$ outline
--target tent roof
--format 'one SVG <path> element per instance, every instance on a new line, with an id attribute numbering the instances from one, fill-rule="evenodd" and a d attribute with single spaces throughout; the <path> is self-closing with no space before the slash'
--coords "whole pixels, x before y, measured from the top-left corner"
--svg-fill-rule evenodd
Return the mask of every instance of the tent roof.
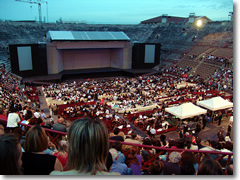
<path id="1" fill-rule="evenodd" d="M 186 103 L 184 103 L 178 106 L 174 106 L 169 108 L 166 108 L 165 111 L 176 116 L 181 119 L 184 119 L 207 113 L 207 110 L 206 110 L 202 108 L 197 106 L 190 102 Z"/>
<path id="2" fill-rule="evenodd" d="M 47 39 L 51 41 L 51 40 L 53 41 L 58 40 L 63 41 L 130 41 L 130 39 L 124 32 L 120 31 L 116 32 L 111 31 L 48 31 L 47 35 Z"/>
<path id="3" fill-rule="evenodd" d="M 210 110 L 213 111 L 229 108 L 233 107 L 233 103 L 228 101 L 228 100 L 223 99 L 222 97 L 218 96 L 219 97 L 214 97 L 210 99 L 201 101 L 197 101 L 197 104 Z"/>

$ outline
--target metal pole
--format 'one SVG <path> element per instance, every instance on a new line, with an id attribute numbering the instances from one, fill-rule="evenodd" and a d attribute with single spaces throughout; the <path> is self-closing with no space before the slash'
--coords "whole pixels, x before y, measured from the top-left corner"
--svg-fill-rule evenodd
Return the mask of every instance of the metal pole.
<path id="1" fill-rule="evenodd" d="M 49 22 L 48 19 L 48 2 L 46 0 L 46 5 L 47 17 L 47 24 Z"/>
<path id="2" fill-rule="evenodd" d="M 39 17 L 39 22 L 42 23 L 41 9 L 41 3 L 38 3 Z"/>

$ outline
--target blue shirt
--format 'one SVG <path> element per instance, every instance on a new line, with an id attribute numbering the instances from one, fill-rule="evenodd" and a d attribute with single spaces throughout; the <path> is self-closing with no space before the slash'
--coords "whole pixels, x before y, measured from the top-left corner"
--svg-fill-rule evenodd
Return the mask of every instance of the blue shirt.
<path id="1" fill-rule="evenodd" d="M 125 158 L 124 154 L 120 151 L 118 151 L 118 155 L 119 157 L 117 161 L 121 163 L 125 163 L 126 158 Z"/>
<path id="2" fill-rule="evenodd" d="M 118 161 L 114 161 L 116 162 L 113 162 L 112 167 L 110 171 L 111 172 L 117 172 L 121 174 L 122 175 L 127 175 L 128 168 L 126 164 L 122 163 L 119 163 Z"/>

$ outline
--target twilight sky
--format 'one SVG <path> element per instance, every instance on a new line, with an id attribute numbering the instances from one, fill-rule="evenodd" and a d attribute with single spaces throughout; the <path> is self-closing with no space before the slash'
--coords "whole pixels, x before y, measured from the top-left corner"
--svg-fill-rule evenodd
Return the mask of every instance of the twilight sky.
<path id="1" fill-rule="evenodd" d="M 167 14 L 170 16 L 189 17 L 189 13 L 195 13 L 196 16 L 208 16 L 212 21 L 229 20 L 229 12 L 233 10 L 233 1 L 235 7 L 237 0 L 47 0 L 48 4 L 48 8 L 46 6 L 46 0 L 42 0 L 42 18 L 47 17 L 47 9 L 48 9 L 48 22 L 55 22 L 61 17 L 63 21 L 75 21 L 88 23 L 119 24 L 137 24 L 144 20 L 159 16 L 163 14 Z M 0 20 L 39 20 L 38 13 L 38 5 L 24 2 L 20 2 L 13 0 L 0 0 Z M 32 1 L 30 0 L 19 0 L 22 1 Z M 31 0 L 35 2 L 39 0 Z"/>

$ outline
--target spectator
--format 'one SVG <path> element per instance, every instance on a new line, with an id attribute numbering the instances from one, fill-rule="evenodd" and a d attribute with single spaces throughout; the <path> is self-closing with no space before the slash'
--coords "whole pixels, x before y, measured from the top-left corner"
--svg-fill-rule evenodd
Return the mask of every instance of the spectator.
<path id="1" fill-rule="evenodd" d="M 48 142 L 48 148 L 45 150 L 44 151 L 45 154 L 48 154 L 53 155 L 56 151 L 57 153 L 56 145 L 50 140 L 49 136 L 47 136 Z"/>
<path id="2" fill-rule="evenodd" d="M 209 140 L 209 146 L 206 146 L 198 150 L 209 151 L 218 151 L 216 149 L 218 145 L 217 141 L 213 140 Z M 216 159 L 220 156 L 217 154 L 213 154 L 209 153 L 208 156 L 212 159 Z M 207 158 L 204 156 L 203 159 L 204 160 Z"/>
<path id="3" fill-rule="evenodd" d="M 7 128 L 9 128 L 12 132 L 16 127 L 17 129 L 18 125 L 21 121 L 21 120 L 18 113 L 20 112 L 15 108 L 13 108 L 11 113 L 8 114 L 7 124 Z"/>
<path id="4" fill-rule="evenodd" d="M 140 154 L 142 155 L 144 163 L 145 162 L 147 162 L 150 158 L 151 160 L 151 155 L 147 152 L 150 151 L 150 153 L 155 154 L 156 150 L 155 152 L 155 149 L 151 149 L 149 148 L 143 147 Z M 148 137 L 143 140 L 143 145 L 144 145 L 152 146 L 152 142 L 151 141 Z"/>
<path id="5" fill-rule="evenodd" d="M 112 148 L 108 151 L 111 153 L 113 161 L 112 167 L 110 171 L 111 172 L 117 172 L 121 174 L 122 175 L 127 175 L 128 169 L 127 165 L 125 163 L 121 163 L 117 161 L 119 156 L 118 157 L 118 153 L 116 149 Z"/>
<path id="6" fill-rule="evenodd" d="M 63 169 L 66 165 L 68 160 L 68 146 L 67 141 L 63 140 L 61 140 L 58 147 L 58 151 L 56 151 L 53 155 L 57 157 L 61 163 L 63 167 Z"/>
<path id="7" fill-rule="evenodd" d="M 207 115 L 204 115 L 202 119 L 203 126 L 202 129 L 205 129 L 205 127 L 207 123 L 207 117 L 208 119 Z"/>
<path id="8" fill-rule="evenodd" d="M 163 162 L 158 160 L 154 160 L 156 161 L 153 161 L 149 167 L 149 175 L 162 175 L 163 174 L 163 170 L 164 166 Z"/>
<path id="9" fill-rule="evenodd" d="M 187 149 L 198 150 L 198 146 L 197 145 L 193 145 L 192 142 L 192 138 L 190 137 L 186 137 L 185 142 L 185 144 L 186 148 L 184 149 Z"/>
<path id="10" fill-rule="evenodd" d="M 131 138 L 126 138 L 124 142 L 129 143 L 141 144 L 139 140 L 137 140 L 137 131 L 133 130 L 131 133 Z M 127 150 L 131 148 L 133 146 L 131 145 L 125 145 L 124 143 L 123 148 L 125 150 Z"/>
<path id="11" fill-rule="evenodd" d="M 181 126 L 180 129 L 179 134 L 179 138 L 184 138 L 185 137 L 184 130 Z"/>
<path id="12" fill-rule="evenodd" d="M 112 156 L 110 152 L 108 152 L 108 154 L 106 164 L 107 172 L 109 172 L 111 170 L 113 162 Z"/>
<path id="13" fill-rule="evenodd" d="M 113 132 L 115 134 L 113 136 L 108 139 L 113 140 L 114 140 L 123 142 L 124 140 L 124 138 L 123 137 L 119 135 L 120 129 L 119 128 L 115 128 Z"/>
<path id="14" fill-rule="evenodd" d="M 231 121 L 228 125 L 227 133 L 231 134 L 229 133 L 231 133 L 233 123 Z"/>
<path id="15" fill-rule="evenodd" d="M 0 121 L 0 135 L 5 134 L 6 124 L 4 122 Z"/>
<path id="16" fill-rule="evenodd" d="M 226 141 L 224 142 L 231 141 L 230 133 L 228 131 L 224 139 Z"/>
<path id="17" fill-rule="evenodd" d="M 47 119 L 46 115 L 43 110 L 43 108 L 40 113 L 40 117 L 44 120 L 45 119 Z"/>
<path id="18" fill-rule="evenodd" d="M 66 125 L 64 123 L 64 119 L 65 118 L 61 117 L 59 118 L 59 122 L 55 124 L 53 124 L 53 130 L 64 132 L 67 132 Z"/>
<path id="19" fill-rule="evenodd" d="M 155 138 L 156 130 L 153 125 L 151 128 L 150 126 L 150 136 L 151 138 Z"/>
<path id="20" fill-rule="evenodd" d="M 195 136 L 198 137 L 201 130 L 201 124 L 198 122 L 196 126 L 196 128 L 195 133 L 196 131 Z"/>
<path id="21" fill-rule="evenodd" d="M 215 160 L 211 159 L 206 159 L 208 160 L 205 160 L 201 163 L 197 172 L 197 175 L 223 175 L 223 171 L 221 166 L 219 162 Z"/>
<path id="22" fill-rule="evenodd" d="M 33 116 L 33 114 L 30 108 L 29 107 L 27 111 L 26 109 L 26 113 L 24 117 L 25 120 L 31 119 Z"/>
<path id="23" fill-rule="evenodd" d="M 22 161 L 22 155 L 21 146 L 19 142 L 19 139 L 15 134 L 9 133 L 5 134 L 0 135 L 0 174 L 3 175 L 21 175 L 22 173 L 21 169 Z"/>
<path id="24" fill-rule="evenodd" d="M 106 163 L 109 150 L 108 130 L 102 121 L 98 120 L 94 120 L 89 118 L 84 118 L 76 120 L 70 125 L 67 137 L 69 143 L 68 162 L 66 167 L 67 171 L 62 172 L 58 171 L 54 171 L 49 175 L 116 175 L 120 173 L 108 173 L 106 167 Z"/>
<path id="25" fill-rule="evenodd" d="M 115 148 L 118 152 L 118 156 L 119 156 L 117 161 L 121 163 L 125 163 L 126 157 L 125 156 L 121 151 L 122 144 L 118 141 L 114 141 L 116 142 L 111 143 L 111 148 Z"/>
<path id="26" fill-rule="evenodd" d="M 233 175 L 233 163 L 229 163 L 226 167 L 225 171 L 226 173 L 224 174 L 229 175 Z"/>
<path id="27" fill-rule="evenodd" d="M 128 166 L 129 167 L 130 167 L 132 171 L 132 175 L 142 175 L 141 169 L 142 157 L 141 155 L 137 154 L 138 150 L 138 147 L 136 146 L 132 146 L 130 149 L 130 151 L 126 158 L 126 163 Z"/>
<path id="28" fill-rule="evenodd" d="M 221 124 L 222 117 L 222 113 L 223 112 L 219 111 L 218 118 L 218 126 L 222 125 Z"/>
<path id="29" fill-rule="evenodd" d="M 34 118 L 41 118 L 41 115 L 39 109 L 38 109 L 32 114 L 36 117 Z"/>
<path id="30" fill-rule="evenodd" d="M 182 163 L 186 162 L 187 161 L 191 161 L 195 170 L 194 174 L 196 174 L 197 171 L 199 166 L 198 165 L 197 160 L 194 154 L 194 153 L 187 151 L 183 151 L 181 155 L 182 155 Z"/>
<path id="31" fill-rule="evenodd" d="M 181 171 L 181 175 L 195 175 L 195 171 L 194 166 L 192 161 L 188 160 L 189 161 L 184 161 L 180 167 Z"/>
<path id="32" fill-rule="evenodd" d="M 202 145 L 202 141 L 200 137 L 197 137 L 196 140 L 196 145 L 198 146 L 198 150 L 205 147 L 205 146 Z"/>
<path id="33" fill-rule="evenodd" d="M 22 166 L 24 169 L 24 175 L 49 175 L 51 171 L 56 170 L 62 170 L 62 166 L 58 158 L 54 156 L 46 154 L 43 151 L 47 149 L 48 145 L 48 141 L 47 136 L 44 129 L 42 128 L 38 125 L 33 125 L 28 131 L 26 135 L 24 147 L 25 152 L 23 153 L 22 160 Z"/>
<path id="34" fill-rule="evenodd" d="M 164 164 L 163 175 L 181 175 L 181 170 L 179 165 L 177 164 L 180 163 L 180 162 L 182 158 L 181 154 L 178 152 L 174 151 L 170 153 L 169 157 L 169 161 L 163 161 Z"/>
<path id="35" fill-rule="evenodd" d="M 162 143 L 164 143 L 165 142 L 166 144 L 166 136 L 163 132 L 160 137 L 161 144 Z"/>

